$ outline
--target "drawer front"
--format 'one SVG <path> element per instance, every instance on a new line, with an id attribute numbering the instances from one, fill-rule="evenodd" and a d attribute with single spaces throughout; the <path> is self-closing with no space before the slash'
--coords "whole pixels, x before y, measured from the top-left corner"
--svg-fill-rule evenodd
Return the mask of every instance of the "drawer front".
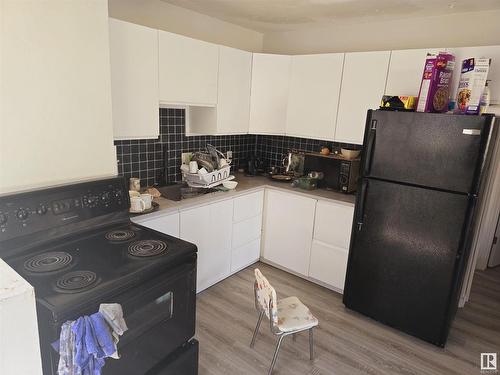
<path id="1" fill-rule="evenodd" d="M 234 199 L 234 204 L 233 221 L 237 222 L 257 216 L 262 214 L 263 206 L 263 198 L 264 194 L 263 190 L 258 192 L 238 197 Z"/>
<path id="2" fill-rule="evenodd" d="M 340 290 L 343 290 L 347 266 L 348 250 L 328 245 L 324 243 L 314 240 L 312 246 L 309 272 L 309 276 L 334 287 Z"/>
<path id="3" fill-rule="evenodd" d="M 262 219 L 260 215 L 249 219 L 244 220 L 240 222 L 233 224 L 232 243 L 232 248 L 234 249 L 242 246 L 256 239 L 261 237 Z"/>
<path id="4" fill-rule="evenodd" d="M 259 238 L 251 242 L 238 248 L 232 250 L 231 265 L 231 272 L 235 272 L 259 260 L 260 254 L 260 238 Z"/>
<path id="5" fill-rule="evenodd" d="M 345 205 L 326 202 L 322 201 L 318 201 L 316 209 L 314 239 L 318 240 L 327 244 L 346 249 L 350 248 L 349 247 L 352 223 L 354 211 L 354 207 Z"/>
<path id="6" fill-rule="evenodd" d="M 180 237 L 179 213 L 169 215 L 145 221 L 137 221 L 137 224 L 141 225 L 154 230 L 158 231 L 162 233 L 176 237 Z"/>

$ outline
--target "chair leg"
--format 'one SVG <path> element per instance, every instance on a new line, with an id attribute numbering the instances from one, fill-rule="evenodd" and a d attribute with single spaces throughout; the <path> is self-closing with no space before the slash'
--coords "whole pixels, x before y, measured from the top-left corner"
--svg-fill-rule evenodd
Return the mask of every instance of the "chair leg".
<path id="1" fill-rule="evenodd" d="M 285 336 L 284 335 L 280 335 L 276 347 L 271 364 L 271 366 L 269 370 L 268 375 L 271 375 L 273 371 L 278 355 L 280 349 L 281 343 Z"/>
<path id="2" fill-rule="evenodd" d="M 253 335 L 250 345 L 251 348 L 255 347 L 254 346 L 257 334 L 260 327 L 261 322 L 264 314 L 263 310 L 262 312 L 260 312 L 258 319 Z"/>
<path id="3" fill-rule="evenodd" d="M 310 328 L 309 331 L 309 343 L 310 349 L 310 360 L 312 360 L 314 359 L 313 342 L 313 328 Z"/>

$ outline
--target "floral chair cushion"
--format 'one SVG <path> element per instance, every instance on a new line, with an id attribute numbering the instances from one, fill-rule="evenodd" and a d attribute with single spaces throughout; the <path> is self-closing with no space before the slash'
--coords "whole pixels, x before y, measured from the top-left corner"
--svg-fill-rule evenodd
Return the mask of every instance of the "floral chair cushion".
<path id="1" fill-rule="evenodd" d="M 278 301 L 277 307 L 278 313 L 278 329 L 282 332 L 286 332 L 304 330 L 314 327 L 318 325 L 318 320 L 312 314 L 308 308 L 296 297 L 289 297 Z"/>
<path id="2" fill-rule="evenodd" d="M 266 315 L 272 322 L 274 326 L 278 326 L 278 319 L 277 300 L 276 291 L 262 274 L 259 269 L 255 269 L 255 292 L 256 306 L 260 311 L 264 311 Z"/>

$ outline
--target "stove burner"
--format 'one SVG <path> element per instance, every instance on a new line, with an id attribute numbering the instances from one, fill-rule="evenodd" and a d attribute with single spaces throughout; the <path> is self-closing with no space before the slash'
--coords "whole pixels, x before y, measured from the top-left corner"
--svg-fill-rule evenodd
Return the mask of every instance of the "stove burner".
<path id="1" fill-rule="evenodd" d="M 84 290 L 91 286 L 97 282 L 97 276 L 94 272 L 88 271 L 74 271 L 66 274 L 59 278 L 56 282 L 56 286 L 60 291 L 65 292 L 79 292 Z"/>
<path id="2" fill-rule="evenodd" d="M 72 256 L 65 252 L 50 252 L 46 253 L 40 254 L 28 260 L 24 263 L 24 269 L 31 272 L 40 273 L 58 271 L 67 267 L 72 261 Z"/>
<path id="3" fill-rule="evenodd" d="M 148 257 L 158 255 L 163 253 L 167 250 L 167 246 L 165 242 L 157 240 L 144 240 L 140 241 L 137 241 L 131 244 L 128 249 L 128 253 L 133 256 L 140 257 Z"/>
<path id="4" fill-rule="evenodd" d="M 105 234 L 105 238 L 108 240 L 113 241 L 126 241 L 130 239 L 135 237 L 135 232 L 131 230 L 126 229 L 120 230 L 114 230 L 109 232 Z"/>

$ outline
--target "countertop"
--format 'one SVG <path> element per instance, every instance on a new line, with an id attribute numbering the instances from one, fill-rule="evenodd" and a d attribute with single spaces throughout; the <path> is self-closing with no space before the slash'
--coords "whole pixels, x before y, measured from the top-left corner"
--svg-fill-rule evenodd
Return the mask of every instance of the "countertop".
<path id="1" fill-rule="evenodd" d="M 163 198 L 156 198 L 155 201 L 160 205 L 159 209 L 155 212 L 147 214 L 134 216 L 133 221 L 140 222 L 198 206 L 209 204 L 228 199 L 234 198 L 238 196 L 261 190 L 265 188 L 289 192 L 311 198 L 327 201 L 331 201 L 348 205 L 353 206 L 356 198 L 356 194 L 346 194 L 339 192 L 322 189 L 318 189 L 310 191 L 292 187 L 289 182 L 281 182 L 272 180 L 264 176 L 256 176 L 252 177 L 239 173 L 235 173 L 235 179 L 238 183 L 236 189 L 226 192 L 218 191 L 179 201 L 174 201 Z"/>

